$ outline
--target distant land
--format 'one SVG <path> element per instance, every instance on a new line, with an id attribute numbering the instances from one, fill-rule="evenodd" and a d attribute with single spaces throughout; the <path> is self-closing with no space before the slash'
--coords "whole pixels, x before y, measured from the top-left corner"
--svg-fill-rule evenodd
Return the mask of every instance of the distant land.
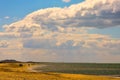
<path id="1" fill-rule="evenodd" d="M 11 59 L 7 59 L 5 60 L 1 60 L 0 63 L 20 63 L 22 61 L 19 61 Z"/>

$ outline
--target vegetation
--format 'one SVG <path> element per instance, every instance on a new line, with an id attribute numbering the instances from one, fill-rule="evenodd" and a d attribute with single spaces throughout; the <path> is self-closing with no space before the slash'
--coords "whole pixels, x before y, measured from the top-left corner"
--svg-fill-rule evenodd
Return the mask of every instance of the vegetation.
<path id="1" fill-rule="evenodd" d="M 31 63 L 32 64 L 28 63 L 0 63 L 0 80 L 119 80 L 119 78 L 110 77 L 102 76 L 85 75 L 75 74 L 66 74 L 62 73 L 46 72 L 30 72 L 29 68 L 31 67 L 29 66 L 33 66 L 37 64 Z M 22 64 L 22 66 L 18 66 L 21 64 Z M 58 67 L 57 65 L 56 69 Z"/>

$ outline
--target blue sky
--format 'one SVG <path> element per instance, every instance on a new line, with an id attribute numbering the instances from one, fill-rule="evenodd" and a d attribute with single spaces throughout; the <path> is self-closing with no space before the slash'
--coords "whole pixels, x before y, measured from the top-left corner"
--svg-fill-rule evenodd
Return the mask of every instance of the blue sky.
<path id="1" fill-rule="evenodd" d="M 38 61 L 65 62 L 111 62 L 115 63 L 120 62 L 120 52 L 119 54 L 120 46 L 120 10 L 118 6 L 120 4 L 120 0 L 33 0 L 0 0 L 0 60 L 3 59 L 15 59 L 25 61 Z"/>

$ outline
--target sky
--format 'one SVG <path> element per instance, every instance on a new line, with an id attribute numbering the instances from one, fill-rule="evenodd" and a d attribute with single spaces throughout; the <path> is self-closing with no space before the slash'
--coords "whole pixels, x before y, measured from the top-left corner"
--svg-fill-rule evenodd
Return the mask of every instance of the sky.
<path id="1" fill-rule="evenodd" d="M 45 1 L 39 0 L 34 0 L 36 1 L 30 0 L 0 0 L 0 60 L 7 59 L 14 59 L 22 61 L 53 62 L 82 62 L 103 63 L 119 63 L 120 61 L 120 27 L 120 7 L 119 9 L 120 0 L 43 0 Z"/>

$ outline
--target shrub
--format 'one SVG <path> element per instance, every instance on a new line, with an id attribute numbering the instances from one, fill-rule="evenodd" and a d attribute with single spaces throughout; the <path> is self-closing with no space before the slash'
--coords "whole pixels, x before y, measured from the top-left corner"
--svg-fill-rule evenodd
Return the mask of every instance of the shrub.
<path id="1" fill-rule="evenodd" d="M 24 64 L 19 64 L 20 67 L 24 66 L 22 65 Z"/>

